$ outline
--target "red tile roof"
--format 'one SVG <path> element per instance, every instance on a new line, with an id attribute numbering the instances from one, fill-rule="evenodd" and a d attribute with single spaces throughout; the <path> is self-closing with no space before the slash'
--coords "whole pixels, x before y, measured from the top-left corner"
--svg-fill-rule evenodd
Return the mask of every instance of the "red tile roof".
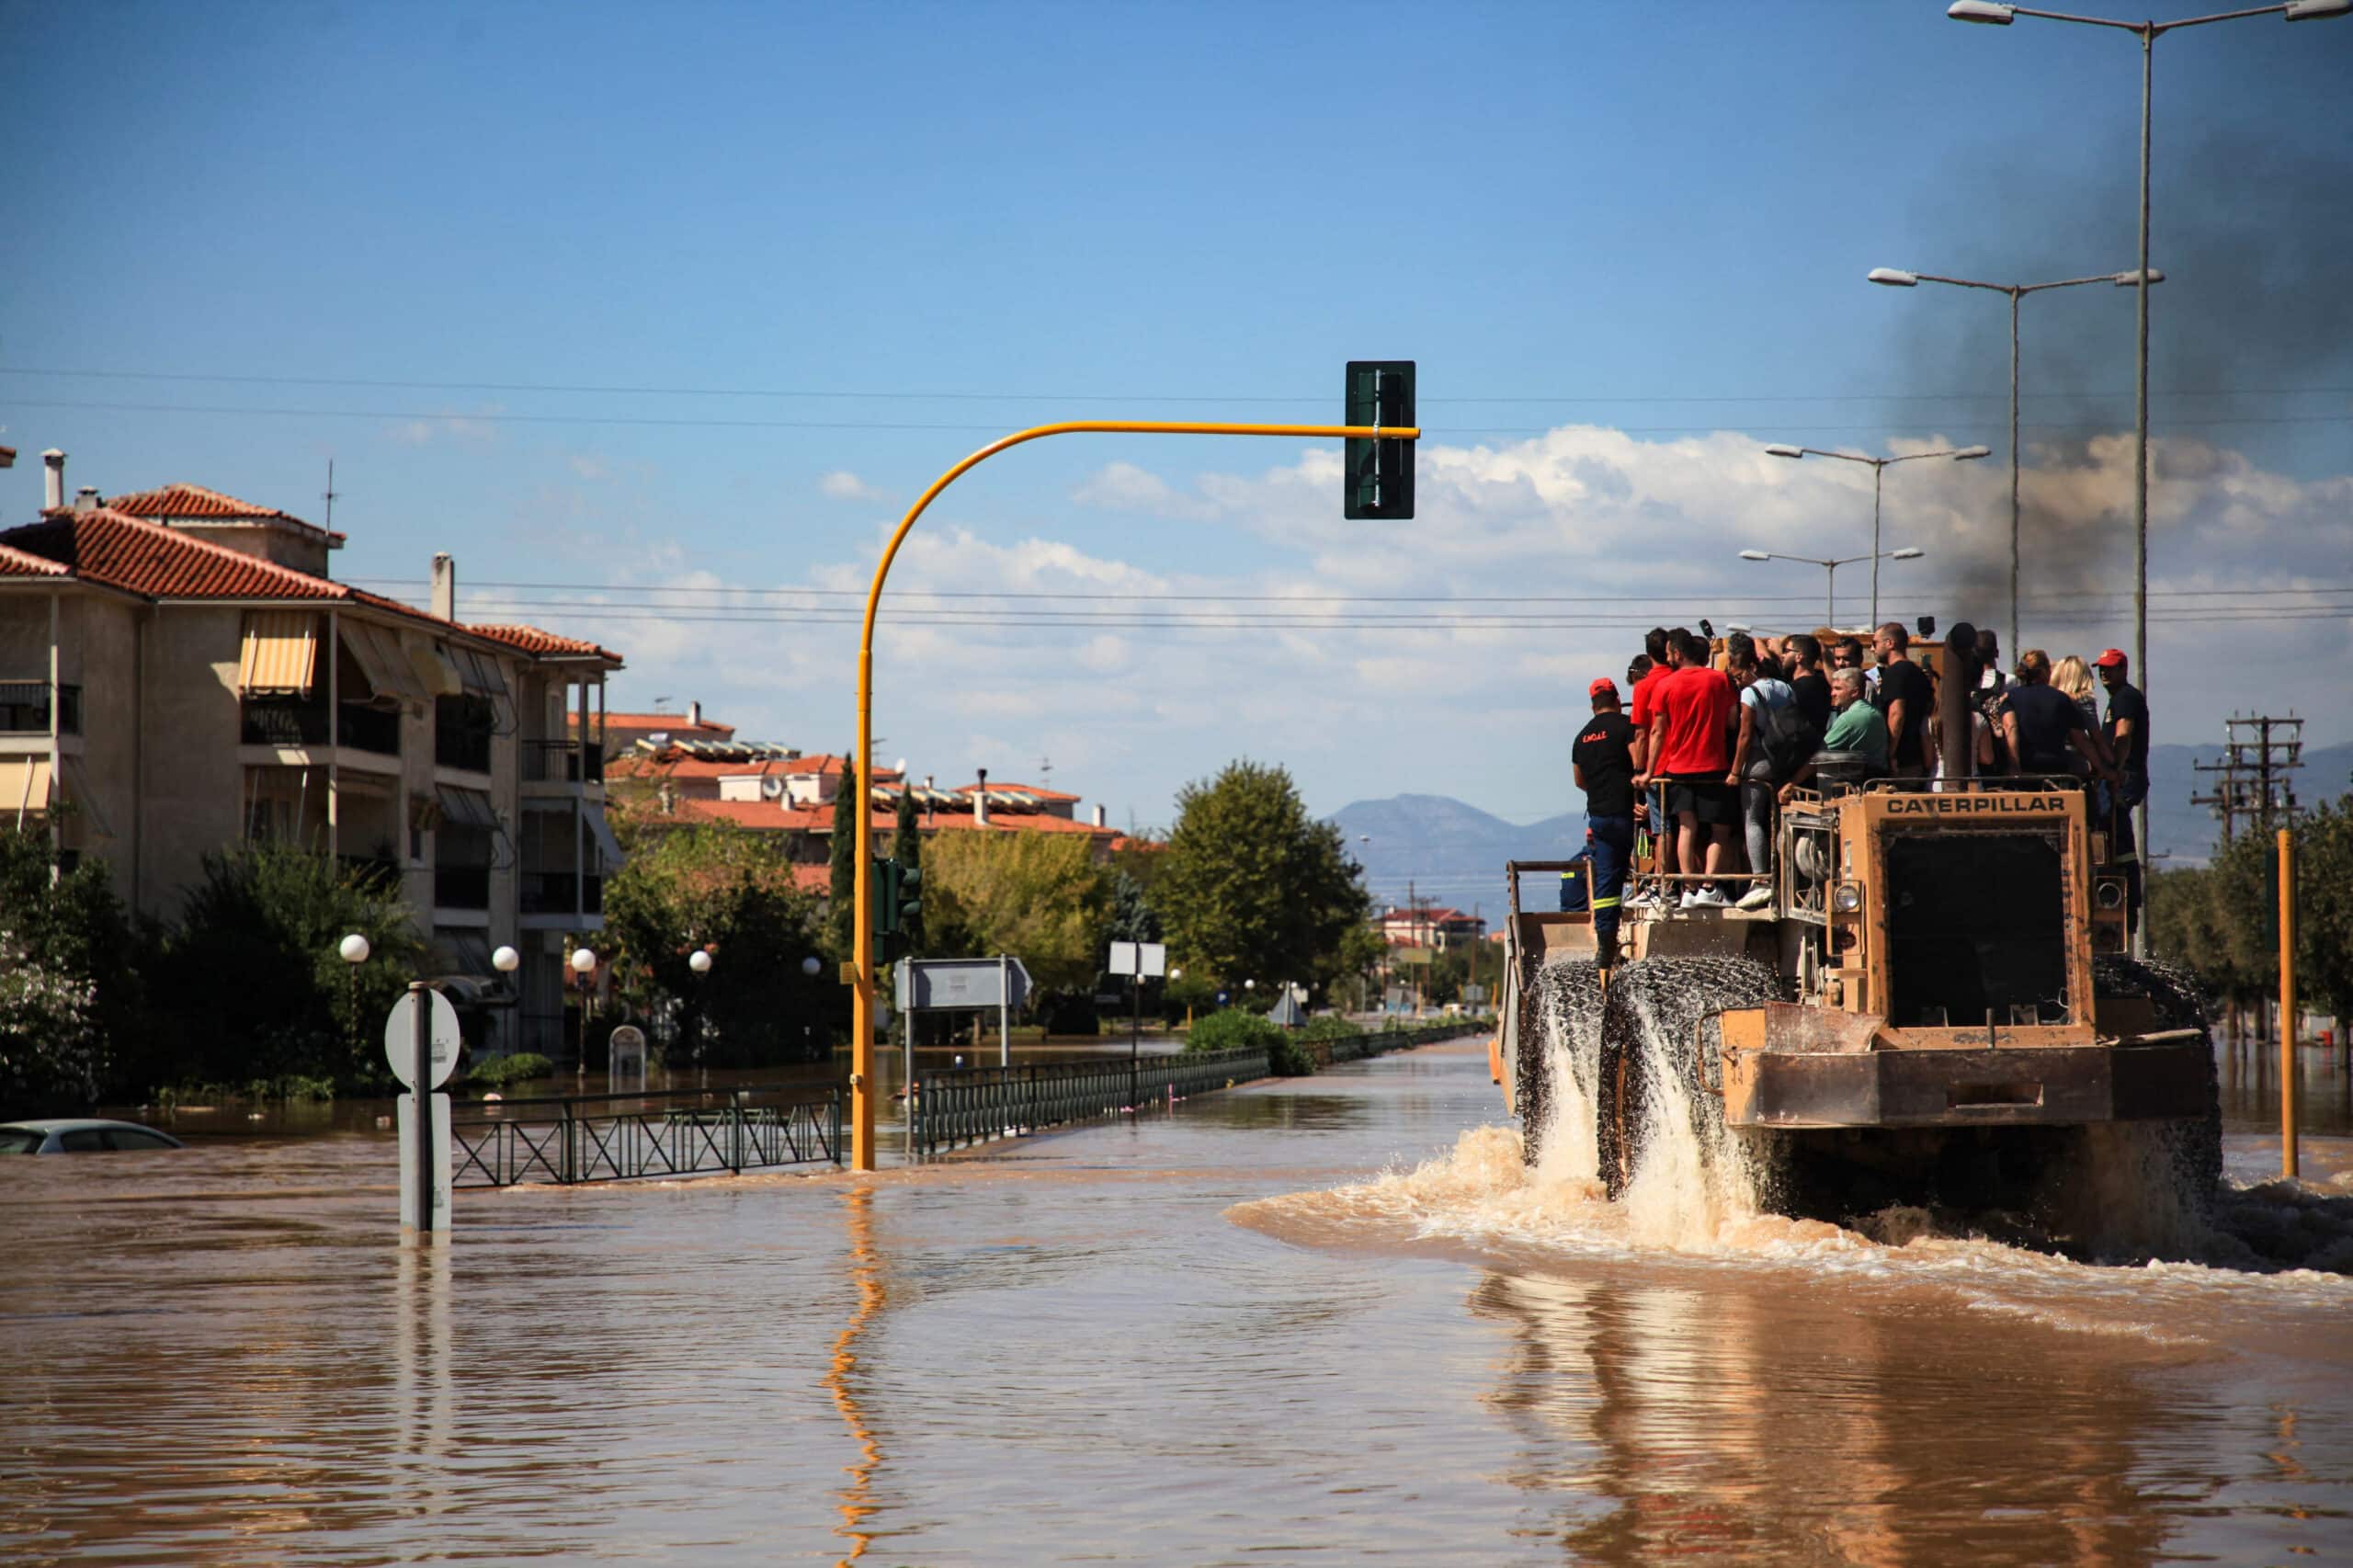
<path id="1" fill-rule="evenodd" d="M 48 558 L 0 544 L 0 576 L 70 576 L 69 568 Z"/>
<path id="2" fill-rule="evenodd" d="M 829 836 L 835 811 L 832 802 L 812 807 L 788 807 L 779 801 L 749 801 L 687 798 L 676 801 L 673 817 L 683 820 L 731 822 L 748 829 L 770 832 L 796 831 Z M 1115 836 L 1112 830 L 1058 817 L 1009 813 L 992 817 L 986 831 L 1074 834 L 1110 838 Z M 951 812 L 917 815 L 918 827 L 925 832 L 976 830 L 982 825 L 969 813 Z M 870 830 L 877 833 L 895 831 L 896 812 L 877 810 L 870 814 Z"/>
<path id="3" fill-rule="evenodd" d="M 1027 793 L 1042 801 L 1077 802 L 1083 796 L 1055 790 L 1040 786 L 1017 783 L 992 779 L 986 787 L 989 790 L 1018 791 Z M 961 794 L 974 793 L 983 787 L 977 782 L 957 788 L 956 792 Z"/>
<path id="4" fill-rule="evenodd" d="M 249 598 L 337 600 L 352 597 L 347 585 L 303 573 L 102 506 L 93 509 L 48 512 L 40 522 L 0 533 L 0 542 L 52 559 L 90 580 L 158 598 Z"/>
<path id="5" fill-rule="evenodd" d="M 108 506 L 45 512 L 40 522 L 0 532 L 0 575 L 67 575 L 158 600 L 265 600 L 348 604 L 381 610 L 438 629 L 489 637 L 529 653 L 517 636 L 494 637 L 493 632 L 523 633 L 569 647 L 594 648 L 529 628 L 476 629 L 445 621 L 397 600 L 277 563 Z M 596 652 L 619 663 L 619 656 L 599 649 Z"/>
<path id="6" fill-rule="evenodd" d="M 114 497 L 106 504 L 111 510 L 148 518 L 165 517 L 225 521 L 254 520 L 284 525 L 340 543 L 347 536 L 317 527 L 280 510 L 248 503 L 208 488 L 178 482 L 155 490 Z"/>
<path id="7" fill-rule="evenodd" d="M 476 624 L 464 628 L 474 634 L 511 646 L 537 657 L 569 657 L 602 659 L 620 663 L 620 655 L 591 642 L 562 636 L 534 627 L 516 624 Z"/>
<path id="8" fill-rule="evenodd" d="M 692 722 L 688 714 L 661 712 L 649 713 L 608 712 L 603 719 L 608 738 L 621 733 L 635 734 L 665 732 L 678 738 L 732 738 L 735 733 L 735 726 L 709 721 Z"/>

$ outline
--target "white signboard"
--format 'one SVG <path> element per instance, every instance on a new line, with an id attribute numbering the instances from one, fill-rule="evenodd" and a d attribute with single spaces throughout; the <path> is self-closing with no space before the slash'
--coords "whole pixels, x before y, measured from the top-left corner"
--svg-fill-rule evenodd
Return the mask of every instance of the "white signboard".
<path id="1" fill-rule="evenodd" d="M 1033 986 L 1030 979 L 1018 958 L 993 958 L 903 960 L 895 970 L 895 1004 L 900 1011 L 964 1010 L 1020 1006 Z"/>
<path id="2" fill-rule="evenodd" d="M 642 1083 L 646 1073 L 647 1040 L 643 1031 L 632 1025 L 622 1025 L 613 1029 L 608 1039 L 608 1079 L 616 1081 L 631 1076 Z"/>
<path id="3" fill-rule="evenodd" d="M 438 991 L 430 991 L 432 1089 L 445 1084 L 452 1073 L 460 1047 L 460 1024 L 454 1006 Z M 413 1080 L 415 1053 L 414 1035 L 415 993 L 404 994 L 390 1010 L 385 1028 L 386 1055 L 392 1073 L 404 1088 L 415 1089 Z"/>
<path id="4" fill-rule="evenodd" d="M 450 1098 L 447 1094 L 430 1095 L 433 1138 L 432 1231 L 438 1235 L 446 1234 L 449 1225 L 452 1180 Z M 396 1124 L 401 1163 L 400 1197 L 400 1223 L 405 1231 L 417 1228 L 416 1204 L 418 1196 L 417 1160 L 415 1094 L 398 1096 Z"/>
<path id="5" fill-rule="evenodd" d="M 1166 969 L 1166 949 L 1165 944 L 1114 941 L 1110 945 L 1110 960 L 1108 972 L 1120 975 L 1135 975 L 1146 978 L 1165 976 Z"/>

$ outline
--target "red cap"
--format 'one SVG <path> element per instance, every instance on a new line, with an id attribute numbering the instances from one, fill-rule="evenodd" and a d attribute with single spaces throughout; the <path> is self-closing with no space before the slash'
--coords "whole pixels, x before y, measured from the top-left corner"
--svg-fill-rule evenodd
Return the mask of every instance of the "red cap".
<path id="1" fill-rule="evenodd" d="M 1607 676 L 1595 679 L 1588 687 L 1588 698 L 1607 696 L 1615 700 L 1618 694 L 1614 682 Z"/>
<path id="2" fill-rule="evenodd" d="M 2129 665 L 2127 655 L 2120 650 L 2112 647 L 2102 652 L 2094 661 L 2095 666 L 2099 667 Z"/>

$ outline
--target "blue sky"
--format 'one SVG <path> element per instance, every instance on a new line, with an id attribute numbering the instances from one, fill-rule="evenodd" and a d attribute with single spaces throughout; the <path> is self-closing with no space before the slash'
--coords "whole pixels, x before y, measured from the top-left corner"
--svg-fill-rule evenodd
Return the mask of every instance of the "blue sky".
<path id="1" fill-rule="evenodd" d="M 2130 267 L 2136 60 L 2130 37 L 2046 23 L 1963 28 L 1928 4 L 1755 6 L 5 6 L 0 438 L 25 455 L 0 485 L 10 522 L 39 505 L 38 449 L 67 449 L 71 480 L 111 493 L 187 479 L 313 517 L 334 458 L 341 575 L 413 593 L 433 550 L 458 555 L 466 610 L 600 637 L 630 654 L 615 706 L 697 698 L 753 736 L 835 750 L 849 737 L 855 627 L 839 623 L 898 505 L 990 434 L 1057 416 L 1333 418 L 1345 358 L 1413 357 L 1422 364 L 1425 505 L 1414 525 L 1342 524 L 1331 452 L 1313 443 L 1074 438 L 997 459 L 949 494 L 905 561 L 879 662 L 883 756 L 944 778 L 1052 776 L 1125 822 L 1165 824 L 1176 787 L 1242 754 L 1290 763 L 1316 807 L 1426 788 L 1523 820 L 1574 806 L 1563 753 L 1590 675 L 1618 672 L 1650 621 L 1813 622 L 1817 574 L 1734 560 L 1743 544 L 1828 555 L 1868 548 L 1868 472 L 1760 459 L 1767 439 L 1883 452 L 1986 441 L 1993 462 L 1910 465 L 1889 475 L 1887 540 L 1930 552 L 1887 575 L 1888 609 L 2004 623 L 1986 594 L 2007 534 L 2000 299 L 1867 286 L 1872 265 L 2035 279 Z M 2353 585 L 2353 321 L 2342 298 L 2353 21 L 2290 28 L 2265 17 L 2158 42 L 2156 382 L 2154 683 L 2161 739 L 2211 739 L 2227 711 L 2297 707 L 2319 742 L 2347 735 L 2347 595 L 2280 593 Z M 2103 286 L 2028 302 L 2030 551 L 2027 640 L 2063 653 L 2128 642 L 2127 569 L 2131 296 Z"/>

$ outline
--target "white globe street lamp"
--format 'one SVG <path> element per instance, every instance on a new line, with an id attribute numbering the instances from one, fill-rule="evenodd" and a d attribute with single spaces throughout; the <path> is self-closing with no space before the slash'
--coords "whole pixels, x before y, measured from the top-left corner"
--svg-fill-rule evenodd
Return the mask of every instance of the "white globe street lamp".
<path id="1" fill-rule="evenodd" d="M 343 960 L 355 965 L 366 961 L 370 955 L 371 948 L 369 940 L 363 934 L 352 933 L 343 937 L 337 949 Z"/>
<path id="2" fill-rule="evenodd" d="M 698 975 L 706 974 L 710 971 L 712 964 L 711 955 L 706 950 L 697 949 L 689 955 L 688 961 L 689 970 Z"/>
<path id="3" fill-rule="evenodd" d="M 519 968 L 520 955 L 515 948 L 502 945 L 493 952 L 492 960 L 494 970 L 501 973 L 512 973 Z"/>
<path id="4" fill-rule="evenodd" d="M 592 973 L 597 966 L 597 958 L 592 950 L 583 947 L 574 951 L 570 959 L 570 966 L 574 972 L 584 977 Z"/>
<path id="5" fill-rule="evenodd" d="M 814 955 L 804 957 L 801 966 L 804 974 L 813 977 L 820 973 L 823 966 L 821 959 Z"/>

